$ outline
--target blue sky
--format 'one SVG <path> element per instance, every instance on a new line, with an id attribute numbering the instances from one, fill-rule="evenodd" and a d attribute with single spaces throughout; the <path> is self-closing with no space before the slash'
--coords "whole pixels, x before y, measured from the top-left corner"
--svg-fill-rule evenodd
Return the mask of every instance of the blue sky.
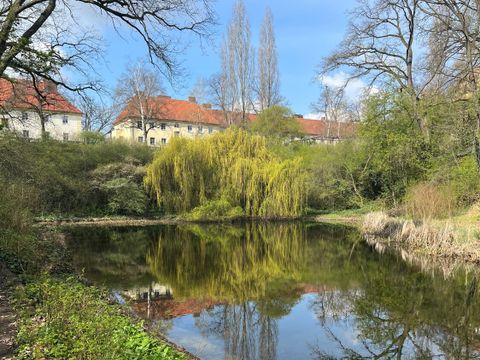
<path id="1" fill-rule="evenodd" d="M 314 83 L 315 69 L 323 57 L 329 54 L 341 40 L 345 31 L 347 22 L 347 11 L 355 6 L 356 0 L 304 0 L 290 1 L 246 0 L 245 2 L 252 29 L 252 43 L 256 46 L 260 26 L 266 6 L 270 6 L 273 11 L 278 51 L 282 93 L 292 110 L 298 113 L 306 114 L 312 112 L 311 105 L 318 97 L 319 93 L 318 85 Z M 198 78 L 207 78 L 219 70 L 218 44 L 230 19 L 234 0 L 218 0 L 214 4 L 219 24 L 213 29 L 215 33 L 212 44 L 206 44 L 202 47 L 196 39 L 192 38 L 188 47 L 180 57 L 186 74 L 175 87 L 165 84 L 168 95 L 177 98 L 186 98 Z M 107 44 L 106 53 L 107 64 L 98 69 L 107 86 L 113 87 L 128 63 L 146 55 L 146 49 L 138 38 L 125 34 L 122 38 L 106 24 L 101 28 Z"/>

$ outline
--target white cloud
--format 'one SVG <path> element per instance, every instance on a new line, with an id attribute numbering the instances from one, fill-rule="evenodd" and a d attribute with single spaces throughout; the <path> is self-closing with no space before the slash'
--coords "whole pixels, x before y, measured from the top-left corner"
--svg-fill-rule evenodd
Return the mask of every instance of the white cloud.
<path id="1" fill-rule="evenodd" d="M 370 94 L 378 93 L 378 89 L 374 87 L 369 87 L 362 79 L 356 78 L 352 79 L 348 81 L 349 77 L 345 72 L 339 72 L 332 75 L 321 76 L 318 80 L 325 86 L 333 88 L 339 88 L 343 86 L 348 82 L 346 86 L 345 91 L 345 95 L 348 100 L 353 101 L 357 101 L 364 95 L 366 91 Z"/>
<path id="2" fill-rule="evenodd" d="M 317 113 L 313 113 L 305 114 L 304 117 L 305 119 L 318 120 L 320 120 L 326 115 L 322 112 L 315 112 Z"/>

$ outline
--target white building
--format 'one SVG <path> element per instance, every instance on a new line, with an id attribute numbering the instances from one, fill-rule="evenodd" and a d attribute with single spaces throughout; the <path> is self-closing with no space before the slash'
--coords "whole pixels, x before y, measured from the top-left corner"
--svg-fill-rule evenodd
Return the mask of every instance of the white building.
<path id="1" fill-rule="evenodd" d="M 13 83 L 4 79 L 0 79 L 0 119 L 1 123 L 0 128 L 4 131 L 11 131 L 22 137 L 30 139 L 38 139 L 42 137 L 42 117 L 44 120 L 45 135 L 53 139 L 63 141 L 73 141 L 78 140 L 82 129 L 82 112 L 67 100 L 59 93 L 54 85 L 46 82 L 39 82 L 37 91 L 30 82 L 23 80 L 17 80 Z"/>

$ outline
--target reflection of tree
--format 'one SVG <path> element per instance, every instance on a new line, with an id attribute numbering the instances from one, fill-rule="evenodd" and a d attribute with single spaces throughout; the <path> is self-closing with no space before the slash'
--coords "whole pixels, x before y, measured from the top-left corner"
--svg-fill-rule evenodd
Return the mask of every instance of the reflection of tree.
<path id="1" fill-rule="evenodd" d="M 73 255 L 73 261 L 76 268 L 84 272 L 88 279 L 116 289 L 128 289 L 136 287 L 148 286 L 153 279 L 149 272 L 145 262 L 145 255 L 151 244 L 151 238 L 155 236 L 155 230 L 151 228 L 101 227 L 74 227 L 66 230 L 69 249 Z"/>
<path id="2" fill-rule="evenodd" d="M 204 313 L 196 320 L 196 324 L 205 336 L 214 335 L 224 339 L 226 359 L 237 359 L 241 360 L 254 359 L 264 359 L 268 360 L 277 358 L 278 330 L 278 326 L 276 318 L 263 314 L 260 309 L 259 303 L 247 302 L 237 304 L 225 305 L 208 311 Z"/>
<path id="3" fill-rule="evenodd" d="M 477 291 L 477 278 L 467 279 L 461 277 L 447 281 L 442 278 L 430 277 L 390 260 L 388 266 L 380 267 L 374 272 L 363 273 L 361 280 L 361 290 L 347 295 L 341 292 L 319 294 L 314 308 L 323 326 L 336 346 L 348 358 L 358 358 L 399 359 L 404 357 L 423 359 L 439 356 L 458 359 L 469 358 L 480 358 L 480 339 L 475 332 L 475 328 L 480 326 L 480 307 Z M 362 346 L 348 348 L 330 327 L 327 319 L 340 320 L 339 313 L 344 321 L 350 321 L 359 333 L 357 338 Z M 332 357 L 320 349 L 316 349 L 315 353 L 320 358 L 324 359 Z M 338 311 L 338 303 L 346 304 L 347 312 Z"/>
<path id="4" fill-rule="evenodd" d="M 276 279 L 280 279 L 284 282 L 298 280 L 305 262 L 305 236 L 304 227 L 299 224 L 246 224 L 240 227 L 224 226 L 192 226 L 164 228 L 159 237 L 158 244 L 147 254 L 147 262 L 153 274 L 157 277 L 159 282 L 168 283 L 173 289 L 176 297 L 197 297 L 232 301 L 260 299 L 267 293 L 267 285 Z"/>

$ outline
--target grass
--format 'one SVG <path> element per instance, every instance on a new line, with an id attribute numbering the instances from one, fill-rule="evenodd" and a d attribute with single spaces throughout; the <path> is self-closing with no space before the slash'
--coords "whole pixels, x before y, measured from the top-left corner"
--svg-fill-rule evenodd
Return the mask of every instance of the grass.
<path id="1" fill-rule="evenodd" d="M 143 328 L 142 323 L 136 323 L 122 313 L 121 308 L 109 303 L 105 293 L 98 289 L 84 285 L 74 278 L 56 279 L 45 275 L 30 282 L 16 294 L 16 308 L 20 315 L 19 332 L 17 339 L 19 346 L 18 359 L 44 359 L 48 358 L 65 359 L 163 359 L 168 360 L 187 359 L 187 355 L 176 350 L 167 344 L 149 335 Z"/>
<path id="2" fill-rule="evenodd" d="M 373 239 L 380 241 L 384 240 L 421 255 L 426 255 L 435 258 L 448 259 L 454 261 L 475 264 L 480 264 L 480 230 L 478 223 L 480 211 L 477 205 L 463 214 L 447 219 L 427 219 L 419 221 L 403 218 L 393 218 L 382 212 L 374 212 L 365 216 L 362 226 L 362 231 L 369 241 Z"/>

